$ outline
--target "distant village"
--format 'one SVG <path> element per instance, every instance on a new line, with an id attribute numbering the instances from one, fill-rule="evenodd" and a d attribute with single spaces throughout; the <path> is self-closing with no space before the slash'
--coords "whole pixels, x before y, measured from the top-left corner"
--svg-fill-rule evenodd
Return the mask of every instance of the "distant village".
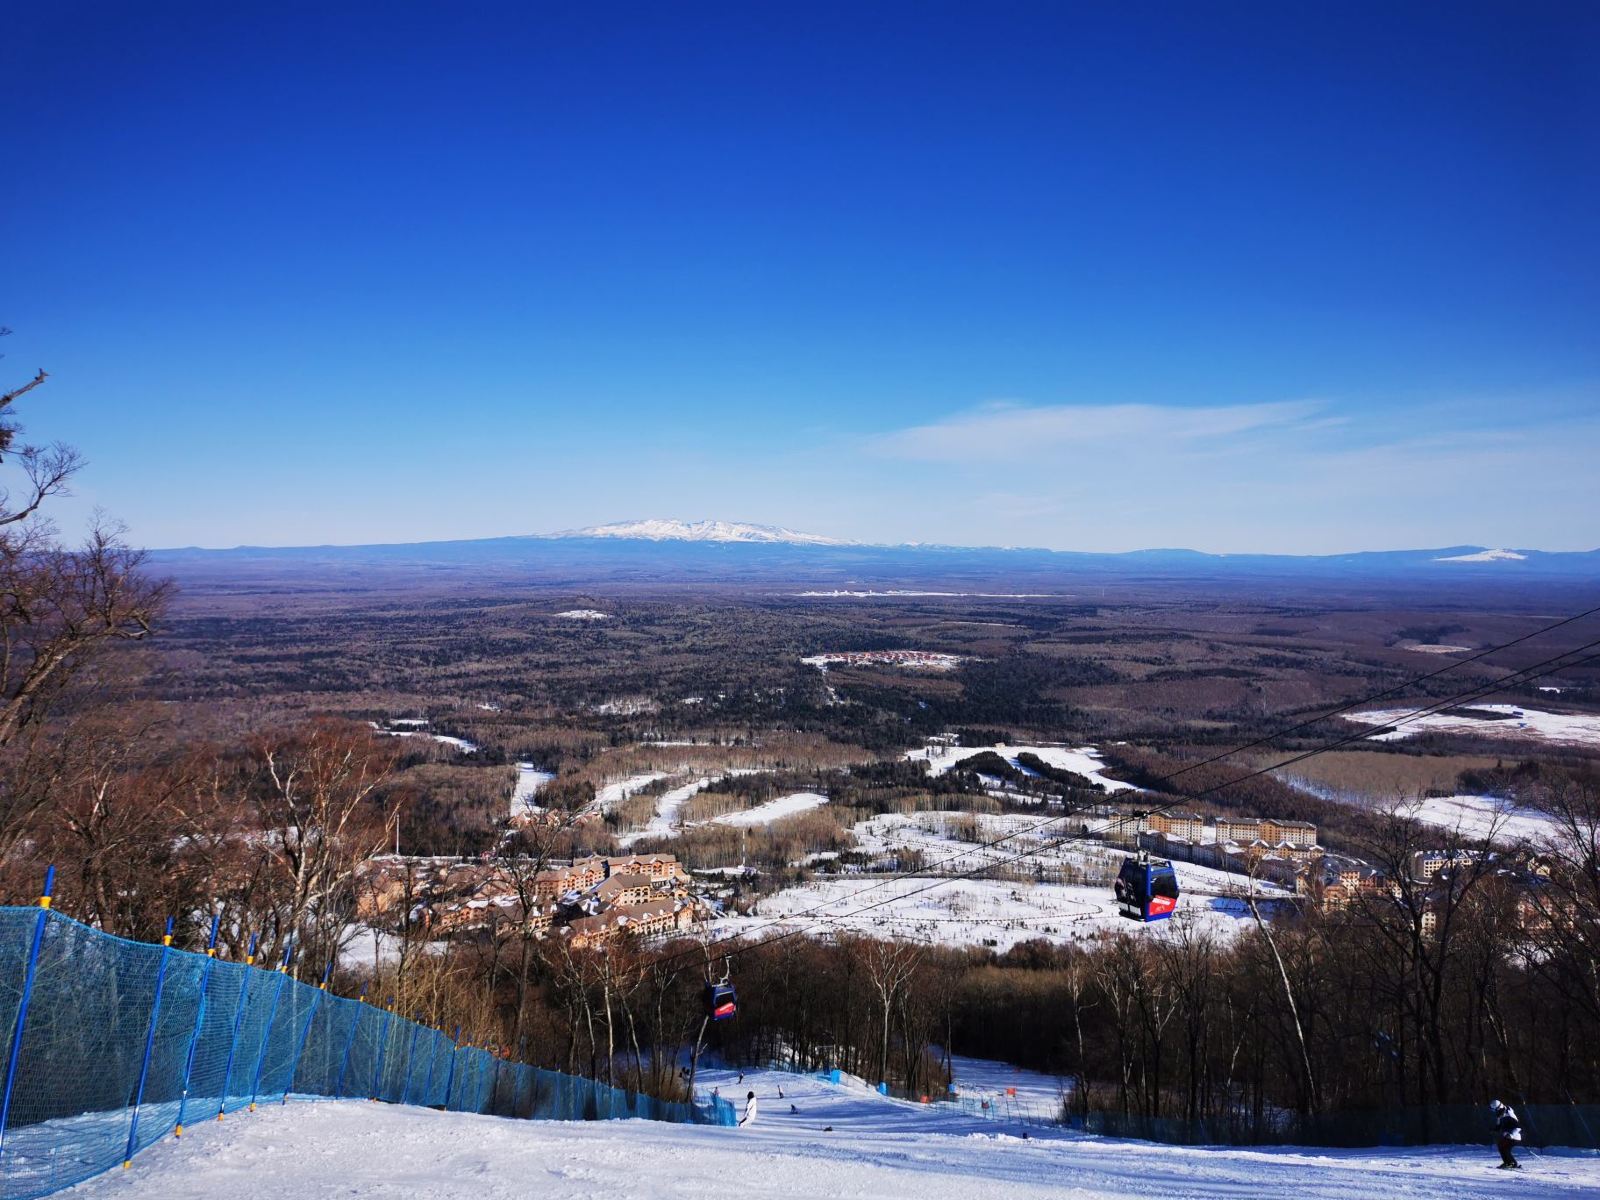
<path id="1" fill-rule="evenodd" d="M 1141 817 L 1135 844 L 1167 859 L 1189 862 L 1276 883 L 1326 911 L 1346 911 L 1364 895 L 1396 892 L 1397 884 L 1371 865 L 1342 855 L 1329 854 L 1317 842 L 1317 827 L 1310 822 L 1272 818 L 1215 817 L 1208 819 L 1195 812 L 1168 811 Z M 1452 872 L 1491 865 L 1498 875 L 1514 883 L 1514 914 L 1522 925 L 1542 919 L 1535 893 L 1550 869 L 1535 855 L 1459 848 L 1418 850 L 1411 854 L 1407 870 L 1412 884 L 1421 885 L 1423 932 L 1431 932 L 1439 908 L 1430 893 L 1442 891 Z"/>
<path id="2" fill-rule="evenodd" d="M 691 890 L 688 874 L 672 853 L 610 857 L 593 856 L 565 864 L 521 871 L 515 861 L 381 855 L 367 861 L 361 879 L 358 917 L 371 925 L 400 921 L 421 927 L 429 939 L 455 933 L 480 932 L 498 936 L 526 930 L 539 937 L 557 934 L 578 948 L 600 944 L 622 933 L 649 936 L 685 929 L 712 914 L 708 901 Z"/>

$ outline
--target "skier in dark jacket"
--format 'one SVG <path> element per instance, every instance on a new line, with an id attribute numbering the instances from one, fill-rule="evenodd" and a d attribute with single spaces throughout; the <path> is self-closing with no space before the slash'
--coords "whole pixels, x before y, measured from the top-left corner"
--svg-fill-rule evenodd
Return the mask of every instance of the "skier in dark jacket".
<path id="1" fill-rule="evenodd" d="M 1521 1165 L 1514 1155 L 1514 1147 L 1522 1138 L 1521 1124 L 1514 1111 L 1500 1100 L 1496 1099 L 1491 1102 L 1490 1111 L 1495 1124 L 1496 1138 L 1496 1146 L 1502 1158 L 1500 1169 L 1519 1169 Z"/>

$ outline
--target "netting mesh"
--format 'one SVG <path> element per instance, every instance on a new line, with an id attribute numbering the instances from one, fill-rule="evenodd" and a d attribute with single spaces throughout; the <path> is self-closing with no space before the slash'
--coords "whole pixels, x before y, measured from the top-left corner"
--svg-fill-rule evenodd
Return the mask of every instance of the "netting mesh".
<path id="1" fill-rule="evenodd" d="M 510 1117 L 573 1120 L 639 1117 L 665 1121 L 734 1124 L 733 1106 L 719 1100 L 703 1107 L 663 1100 L 501 1059 L 481 1048 L 458 1046 L 450 1036 L 375 1006 L 331 995 L 278 971 L 113 937 L 41 908 L 0 907 L 0 1067 L 5 1073 L 3 1110 L 0 1114 L 0 1200 L 40 1197 L 117 1165 L 174 1130 L 250 1106 L 296 1098 L 378 1099 Z"/>

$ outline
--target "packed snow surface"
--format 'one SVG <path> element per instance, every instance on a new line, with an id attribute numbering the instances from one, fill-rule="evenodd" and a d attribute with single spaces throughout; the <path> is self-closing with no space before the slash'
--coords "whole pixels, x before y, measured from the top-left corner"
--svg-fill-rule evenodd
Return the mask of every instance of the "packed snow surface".
<path id="1" fill-rule="evenodd" d="M 1364 724 L 1381 726 L 1406 721 L 1396 729 L 1371 736 L 1370 741 L 1396 740 L 1428 731 L 1434 731 L 1544 742 L 1560 745 L 1600 746 L 1600 714 L 1559 714 L 1508 704 L 1472 704 L 1465 707 L 1471 711 L 1496 714 L 1499 719 L 1478 718 L 1458 712 L 1437 712 L 1407 720 L 1415 710 L 1402 708 L 1373 710 L 1351 713 L 1345 719 Z"/>
<path id="2" fill-rule="evenodd" d="M 63 1194 L 76 1200 L 295 1200 L 336 1196 L 348 1200 L 639 1200 L 816 1200 L 840 1196 L 854 1200 L 1248 1200 L 1289 1196 L 1299 1200 L 1448 1200 L 1460 1197 L 1592 1198 L 1600 1189 L 1600 1157 L 1525 1154 L 1526 1171 L 1500 1173 L 1488 1146 L 1335 1150 L 1295 1148 L 1190 1148 L 1103 1139 L 1025 1125 L 995 1105 L 979 1116 L 977 1104 L 920 1104 L 884 1098 L 860 1083 L 836 1085 L 785 1072 L 702 1071 L 699 1090 L 717 1089 L 742 1107 L 746 1091 L 756 1091 L 760 1112 L 752 1126 L 736 1129 L 632 1121 L 532 1122 L 360 1102 L 295 1103 L 195 1125 L 180 1142 L 169 1138 L 135 1158 L 131 1170 L 110 1172 Z M 967 1072 L 957 1061 L 958 1088 Z"/>
<path id="3" fill-rule="evenodd" d="M 1092 747 L 1071 748 L 1060 746 L 1026 745 L 1012 746 L 1001 744 L 985 747 L 971 747 L 942 744 L 931 744 L 923 749 L 906 752 L 909 759 L 928 762 L 931 773 L 944 774 L 962 760 L 985 751 L 992 751 L 1022 771 L 1028 773 L 1017 761 L 1020 754 L 1031 753 L 1051 766 L 1075 772 L 1104 787 L 1106 791 L 1135 790 L 1131 784 L 1106 777 L 1103 772 L 1105 765 L 1098 752 Z"/>
<path id="4" fill-rule="evenodd" d="M 550 538 L 602 538 L 635 540 L 778 544 L 829 545 L 849 544 L 838 539 L 773 526 L 715 520 L 685 521 L 666 519 L 647 519 L 594 526 L 539 536 Z"/>

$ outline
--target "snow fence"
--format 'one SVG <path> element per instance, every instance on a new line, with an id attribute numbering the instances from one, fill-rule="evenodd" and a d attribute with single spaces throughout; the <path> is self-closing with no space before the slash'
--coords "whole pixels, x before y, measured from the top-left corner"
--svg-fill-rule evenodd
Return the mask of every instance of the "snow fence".
<path id="1" fill-rule="evenodd" d="M 4 1030 L 4 1093 L 0 1103 L 0 1200 L 43 1196 L 125 1162 L 168 1133 L 242 1109 L 300 1098 L 365 1099 L 519 1118 L 590 1120 L 637 1117 L 664 1121 L 732 1124 L 732 1106 L 673 1103 L 504 1059 L 386 1010 L 295 981 L 286 972 L 114 937 L 43 908 L 0 907 L 0 1030 Z"/>

